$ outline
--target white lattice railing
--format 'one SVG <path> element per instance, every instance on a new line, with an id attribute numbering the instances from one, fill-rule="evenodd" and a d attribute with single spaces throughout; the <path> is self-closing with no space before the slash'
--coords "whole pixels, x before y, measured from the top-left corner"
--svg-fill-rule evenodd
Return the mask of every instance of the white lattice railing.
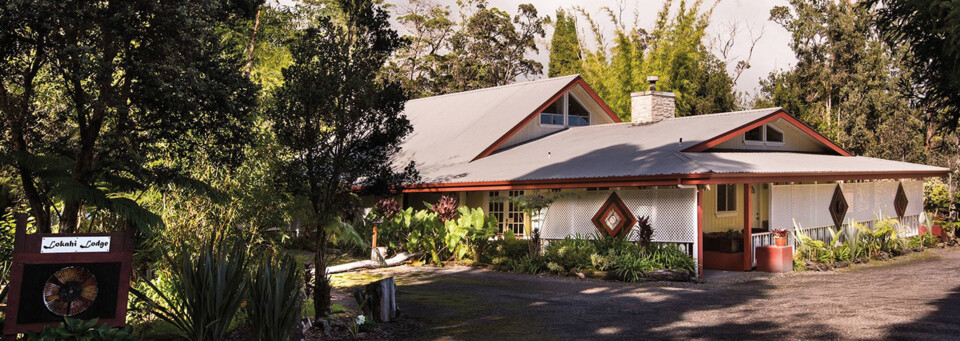
<path id="1" fill-rule="evenodd" d="M 756 251 L 758 247 L 772 245 L 774 244 L 774 237 L 772 232 L 763 232 L 759 233 L 752 234 L 752 241 L 751 239 L 752 250 L 753 266 L 756 266 L 757 259 L 756 255 Z"/>

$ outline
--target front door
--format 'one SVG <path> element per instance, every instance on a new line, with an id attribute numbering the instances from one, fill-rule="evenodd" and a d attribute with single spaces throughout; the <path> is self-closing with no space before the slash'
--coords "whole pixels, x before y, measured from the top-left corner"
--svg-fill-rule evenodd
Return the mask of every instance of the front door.
<path id="1" fill-rule="evenodd" d="M 763 229 L 764 227 L 762 223 L 761 210 L 762 212 L 761 206 L 763 203 L 763 184 L 751 184 L 751 214 L 753 215 L 753 219 L 751 225 L 752 229 Z"/>

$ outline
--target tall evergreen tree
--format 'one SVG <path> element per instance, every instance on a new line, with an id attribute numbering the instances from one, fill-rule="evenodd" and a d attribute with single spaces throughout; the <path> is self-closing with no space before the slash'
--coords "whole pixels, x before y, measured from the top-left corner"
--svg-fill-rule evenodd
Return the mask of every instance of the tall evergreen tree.
<path id="1" fill-rule="evenodd" d="M 579 35 L 577 31 L 575 16 L 568 15 L 564 10 L 558 8 L 554 24 L 555 29 L 551 40 L 550 53 L 548 68 L 548 77 L 555 77 L 582 73 L 582 56 Z"/>

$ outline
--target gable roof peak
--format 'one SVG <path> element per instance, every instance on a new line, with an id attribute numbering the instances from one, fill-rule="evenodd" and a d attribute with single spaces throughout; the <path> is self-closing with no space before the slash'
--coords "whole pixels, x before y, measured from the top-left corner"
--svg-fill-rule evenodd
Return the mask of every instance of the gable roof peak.
<path id="1" fill-rule="evenodd" d="M 516 87 L 532 85 L 549 81 L 554 81 L 567 80 L 572 81 L 580 77 L 579 73 L 571 75 L 549 78 L 545 78 L 529 81 L 518 82 L 497 86 L 481 88 L 470 90 L 449 93 L 413 99 L 407 102 L 411 102 L 455 96 L 472 94 L 489 91 L 499 90 L 512 87 Z"/>

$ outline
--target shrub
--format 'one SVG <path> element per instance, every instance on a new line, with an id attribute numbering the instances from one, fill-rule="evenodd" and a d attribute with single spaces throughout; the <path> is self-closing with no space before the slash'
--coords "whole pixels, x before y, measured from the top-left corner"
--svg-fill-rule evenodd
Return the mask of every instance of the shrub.
<path id="1" fill-rule="evenodd" d="M 651 248 L 645 249 L 646 253 L 650 256 L 659 269 L 663 269 L 682 270 L 695 273 L 697 265 L 693 258 L 684 251 L 675 245 L 667 244 L 653 244 Z"/>
<path id="2" fill-rule="evenodd" d="M 545 256 L 564 270 L 568 270 L 578 268 L 586 269 L 592 267 L 591 256 L 597 251 L 593 242 L 578 235 L 574 237 L 569 236 L 562 240 L 549 243 L 546 248 Z"/>
<path id="3" fill-rule="evenodd" d="M 250 295 L 246 309 L 253 334 L 260 340 L 273 340 L 284 341 L 290 339 L 290 332 L 299 321 L 303 296 L 302 290 L 303 282 L 296 261 L 291 256 L 275 257 L 264 257 L 250 282 Z"/>
<path id="4" fill-rule="evenodd" d="M 658 264 L 651 258 L 641 253 L 626 252 L 616 257 L 615 264 L 616 270 L 620 278 L 625 281 L 632 282 L 638 282 L 647 272 L 658 269 Z"/>
<path id="5" fill-rule="evenodd" d="M 85 322 L 81 320 L 68 317 L 64 317 L 64 322 L 54 326 L 47 326 L 42 329 L 40 333 L 27 332 L 27 339 L 32 340 L 45 341 L 68 340 L 109 341 L 116 341 L 137 340 L 132 334 L 132 328 L 128 325 L 124 329 L 112 328 L 106 325 L 96 326 L 99 322 L 99 319 L 95 318 Z"/>
<path id="6" fill-rule="evenodd" d="M 498 223 L 495 217 L 491 215 L 485 215 L 481 209 L 477 208 L 471 209 L 467 207 L 460 207 L 456 219 L 445 221 L 445 234 L 444 239 L 446 251 L 452 253 L 453 257 L 459 260 L 469 256 L 475 260 L 479 260 L 479 255 L 485 252 L 489 244 L 489 239 L 495 235 Z"/>
<path id="7" fill-rule="evenodd" d="M 489 247 L 491 251 L 490 253 L 481 255 L 481 261 L 484 261 L 484 258 L 489 257 L 493 264 L 504 264 L 506 260 L 515 260 L 530 254 L 529 253 L 529 249 L 526 241 L 516 238 L 512 232 L 509 231 L 504 234 L 503 238 L 492 242 Z M 500 262 L 494 261 L 498 258 L 502 258 Z"/>
<path id="8" fill-rule="evenodd" d="M 528 254 L 518 259 L 509 260 L 508 265 L 510 271 L 523 273 L 538 274 L 548 269 L 546 260 L 542 257 L 532 256 Z"/>
<path id="9" fill-rule="evenodd" d="M 154 283 L 146 282 L 153 294 L 159 297 L 162 304 L 137 291 L 132 292 L 139 298 L 150 303 L 156 316 L 168 322 L 181 332 L 182 336 L 191 340 L 219 340 L 225 337 L 243 301 L 247 296 L 249 277 L 247 273 L 247 260 L 245 250 L 238 244 L 223 248 L 215 246 L 216 242 L 207 242 L 196 256 L 181 250 L 179 271 L 175 271 L 171 279 L 171 291 L 161 291 Z"/>
<path id="10" fill-rule="evenodd" d="M 931 234 L 926 234 L 922 236 L 922 242 L 923 246 L 928 247 L 936 247 L 940 243 L 940 239 L 935 236 Z"/>
<path id="11" fill-rule="evenodd" d="M 605 254 L 601 254 L 597 253 L 590 255 L 591 263 L 592 267 L 597 270 L 604 271 L 610 270 L 614 270 L 617 264 L 618 258 L 618 254 L 614 250 L 610 250 Z"/>
<path id="12" fill-rule="evenodd" d="M 653 232 L 653 228 L 649 216 L 645 216 L 637 218 L 637 237 L 641 247 L 645 248 L 650 245 Z"/>

